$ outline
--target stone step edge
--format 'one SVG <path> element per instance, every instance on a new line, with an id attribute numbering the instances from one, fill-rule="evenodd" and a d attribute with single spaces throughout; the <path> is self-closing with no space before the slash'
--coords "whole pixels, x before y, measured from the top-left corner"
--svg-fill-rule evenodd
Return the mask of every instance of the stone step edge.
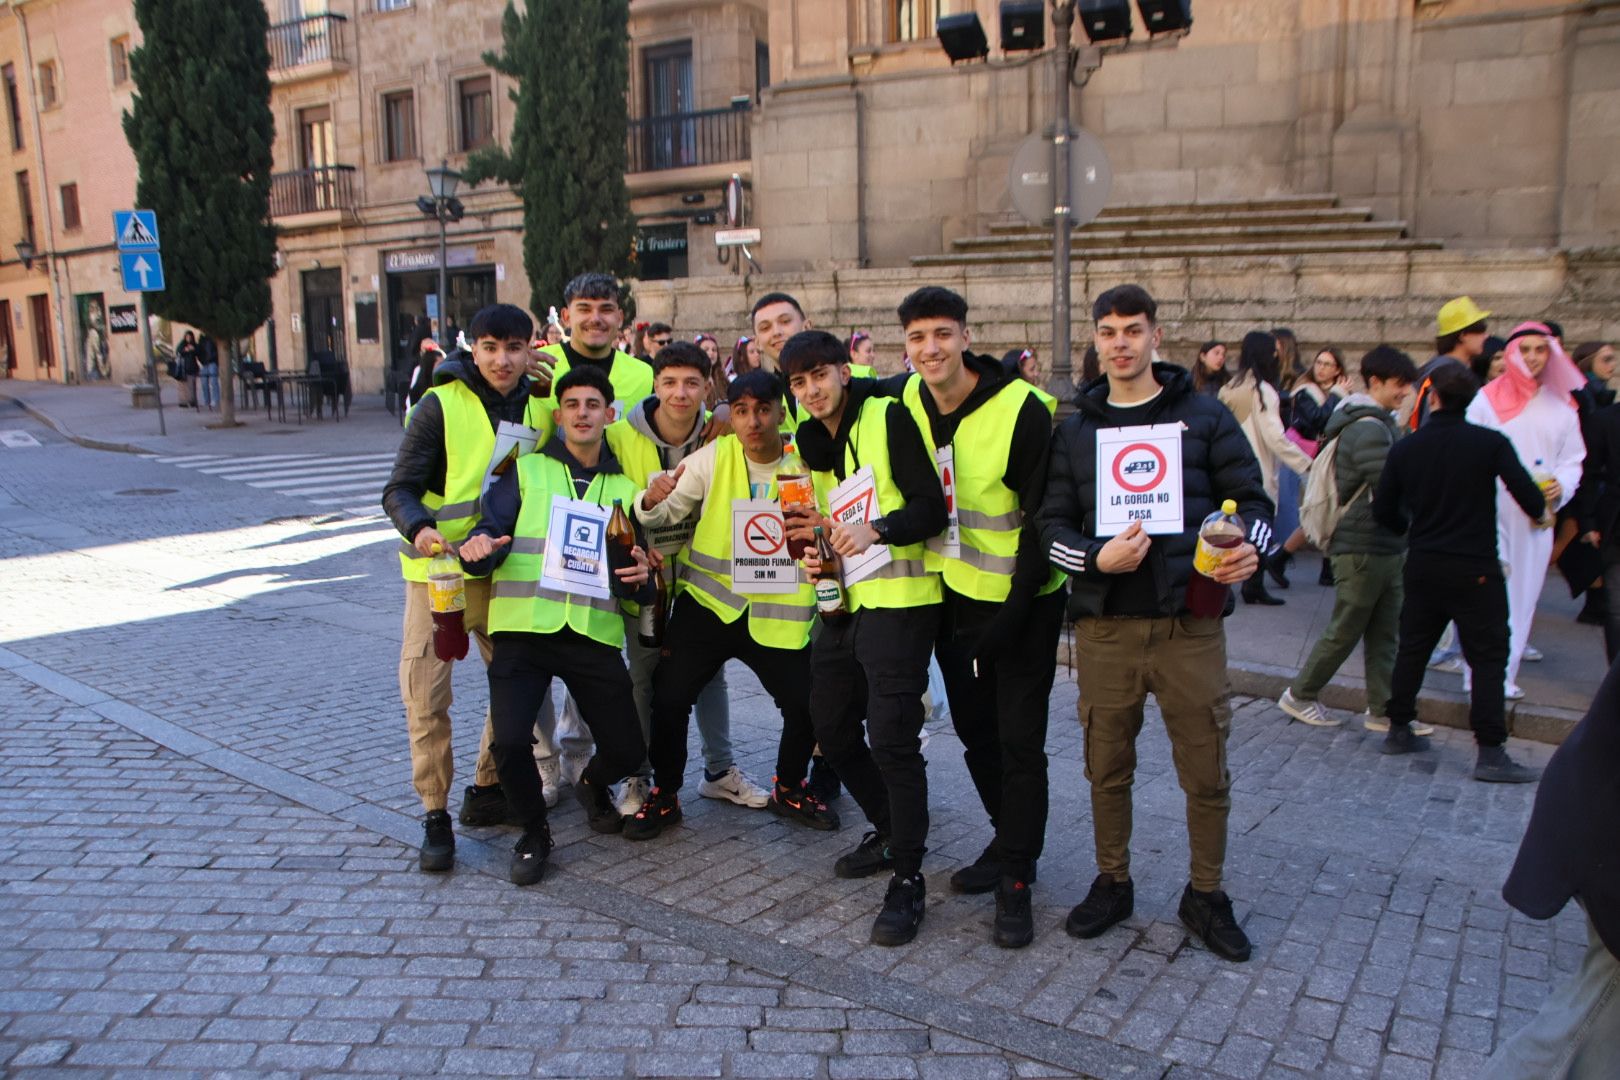
<path id="1" fill-rule="evenodd" d="M 1227 258 L 1310 255 L 1317 254 L 1397 252 L 1442 250 L 1444 245 L 1438 241 L 1409 239 L 1382 241 L 1345 241 L 1341 244 L 1319 243 L 1245 245 L 1165 246 L 1161 249 L 1120 249 L 1078 250 L 1073 253 L 1076 260 L 1097 261 L 1154 259 Z M 1049 249 L 1011 252 L 940 254 L 911 256 L 912 266 L 965 266 L 1027 263 L 1049 261 L 1053 255 Z"/>
<path id="2" fill-rule="evenodd" d="M 1298 238 L 1305 239 L 1325 237 L 1331 239 L 1377 238 L 1379 234 L 1393 234 L 1390 239 L 1403 238 L 1409 223 L 1397 220 L 1330 224 L 1282 224 L 1251 227 L 1243 225 L 1203 226 L 1173 229 L 1089 229 L 1072 233 L 1071 246 L 1108 243 L 1179 244 L 1227 239 L 1263 241 L 1270 239 Z M 950 243 L 958 249 L 1029 243 L 1049 243 L 1051 233 L 1031 230 L 1026 232 L 955 237 Z"/>
<path id="3" fill-rule="evenodd" d="M 1074 226 L 1075 233 L 1092 228 L 1125 228 L 1132 222 L 1139 222 L 1156 228 L 1171 229 L 1196 228 L 1202 222 L 1270 224 L 1307 223 L 1356 223 L 1376 220 L 1375 211 L 1369 207 L 1332 207 L 1289 210 L 1246 211 L 1216 211 L 1185 215 L 1122 214 L 1101 216 L 1088 224 Z M 987 223 L 985 227 L 990 235 L 1016 234 L 1036 228 L 1022 218 L 995 220 Z"/>

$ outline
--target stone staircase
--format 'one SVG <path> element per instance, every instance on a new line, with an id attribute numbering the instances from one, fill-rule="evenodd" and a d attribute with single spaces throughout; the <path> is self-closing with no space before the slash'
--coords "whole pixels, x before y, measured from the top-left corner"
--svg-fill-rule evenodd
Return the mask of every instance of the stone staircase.
<path id="1" fill-rule="evenodd" d="M 1375 221 L 1373 209 L 1339 206 L 1337 195 L 1320 194 L 1195 203 L 1109 207 L 1091 224 L 1073 230 L 1072 247 L 1075 260 L 1296 255 L 1322 253 L 1400 252 L 1440 249 L 1442 243 L 1408 238 L 1405 221 Z M 1051 232 L 1033 228 L 1019 218 L 990 223 L 988 234 L 954 239 L 949 253 L 915 256 L 910 261 L 918 267 L 1011 265 L 1051 261 Z"/>

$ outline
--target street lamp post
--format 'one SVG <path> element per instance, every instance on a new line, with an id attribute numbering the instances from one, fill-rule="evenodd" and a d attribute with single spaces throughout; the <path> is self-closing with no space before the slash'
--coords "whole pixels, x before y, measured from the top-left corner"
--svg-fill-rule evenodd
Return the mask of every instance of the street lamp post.
<path id="1" fill-rule="evenodd" d="M 1071 220 L 1072 216 L 1070 94 L 1071 33 L 1074 17 L 1074 0 L 1054 0 L 1053 11 L 1054 38 L 1053 69 L 1055 92 L 1052 187 L 1053 207 L 1053 299 L 1052 310 L 1053 358 L 1048 390 L 1066 412 L 1074 395 L 1071 348 Z"/>
<path id="2" fill-rule="evenodd" d="M 441 346 L 448 355 L 455 343 L 446 340 L 449 324 L 447 304 L 447 223 L 462 218 L 462 207 L 455 195 L 462 179 L 461 174 L 448 168 L 447 161 L 441 161 L 440 167 L 426 169 L 431 195 L 428 200 L 419 200 L 419 207 L 436 218 L 439 226 L 437 303 Z"/>

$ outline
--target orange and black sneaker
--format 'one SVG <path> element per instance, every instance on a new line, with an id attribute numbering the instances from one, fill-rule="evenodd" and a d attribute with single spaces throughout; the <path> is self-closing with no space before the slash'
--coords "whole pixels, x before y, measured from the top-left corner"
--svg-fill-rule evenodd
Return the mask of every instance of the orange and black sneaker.
<path id="1" fill-rule="evenodd" d="M 799 823 L 820 831 L 836 831 L 840 826 L 839 816 L 812 793 L 807 783 L 801 782 L 796 788 L 777 781 L 774 785 L 768 808 L 773 814 Z"/>
<path id="2" fill-rule="evenodd" d="M 648 840 L 658 837 L 664 830 L 680 822 L 683 815 L 676 793 L 653 787 L 643 805 L 635 814 L 624 819 L 623 834 L 627 840 L 637 841 Z"/>

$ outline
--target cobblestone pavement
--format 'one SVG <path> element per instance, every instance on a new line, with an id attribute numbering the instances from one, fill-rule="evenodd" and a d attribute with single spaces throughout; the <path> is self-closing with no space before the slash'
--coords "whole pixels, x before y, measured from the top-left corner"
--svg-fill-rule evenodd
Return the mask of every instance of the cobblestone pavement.
<path id="1" fill-rule="evenodd" d="M 0 608 L 0 771 L 9 799 L 0 851 L 0 948 L 12 977 L 0 991 L 0 1061 L 5 1069 L 342 1072 L 586 1075 L 1468 1077 L 1576 962 L 1585 938 L 1574 912 L 1542 925 L 1509 912 L 1497 892 L 1530 808 L 1531 790 L 1473 784 L 1466 736 L 1443 730 L 1425 758 L 1385 760 L 1359 727 L 1326 732 L 1289 724 L 1266 702 L 1238 701 L 1229 754 L 1235 783 L 1228 888 L 1257 951 L 1248 965 L 1223 964 L 1186 938 L 1174 915 L 1186 865 L 1182 802 L 1161 730 L 1151 719 L 1142 741 L 1136 798 L 1136 915 L 1095 942 L 1068 939 L 1060 923 L 1094 875 L 1072 681 L 1061 676 L 1051 704 L 1052 812 L 1036 895 L 1037 941 L 1015 954 L 989 945 L 990 899 L 949 895 L 945 878 L 990 836 L 947 725 L 932 732 L 929 918 L 914 945 L 885 951 L 865 943 L 884 883 L 833 879 L 830 862 L 859 838 L 858 810 L 845 798 L 842 833 L 812 834 L 762 813 L 691 798 L 686 826 L 642 846 L 590 833 L 567 801 L 554 819 L 557 871 L 521 892 L 503 881 L 510 831 L 465 830 L 455 875 L 428 878 L 413 869 L 419 830 L 395 681 L 400 592 L 385 521 L 321 516 L 307 502 L 192 473 L 176 488 L 176 470 L 137 458 L 82 450 L 34 427 L 43 447 L 0 451 L 0 545 L 8 603 Z M 772 708 L 750 675 L 732 677 L 734 733 L 745 769 L 763 779 L 774 756 Z M 475 719 L 486 701 L 481 670 L 468 663 L 456 675 L 457 718 Z M 457 731 L 458 763 L 469 774 L 476 726 Z M 1540 764 L 1550 748 L 1515 742 L 1515 753 Z"/>

